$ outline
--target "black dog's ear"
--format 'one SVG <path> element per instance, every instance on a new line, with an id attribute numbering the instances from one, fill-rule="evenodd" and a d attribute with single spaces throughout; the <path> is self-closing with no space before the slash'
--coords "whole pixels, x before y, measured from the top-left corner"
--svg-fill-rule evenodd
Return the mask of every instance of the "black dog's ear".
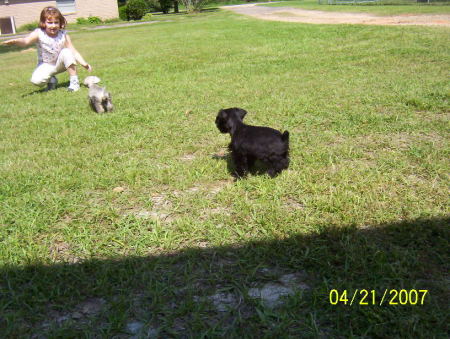
<path id="1" fill-rule="evenodd" d="M 239 108 L 236 108 L 234 109 L 241 121 L 242 121 L 245 116 L 247 113 L 247 111 L 243 109 Z"/>

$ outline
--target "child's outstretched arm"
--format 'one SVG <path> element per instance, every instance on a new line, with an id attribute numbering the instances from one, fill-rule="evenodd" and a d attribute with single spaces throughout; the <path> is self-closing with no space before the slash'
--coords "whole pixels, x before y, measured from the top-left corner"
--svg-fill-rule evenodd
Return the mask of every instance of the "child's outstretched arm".
<path id="1" fill-rule="evenodd" d="M 3 45 L 8 45 L 6 46 L 12 45 L 16 45 L 21 47 L 25 47 L 38 41 L 38 33 L 35 31 L 34 31 L 27 36 L 23 38 L 21 38 L 11 39 L 3 42 Z"/>
<path id="2" fill-rule="evenodd" d="M 65 47 L 69 48 L 73 53 L 77 62 L 82 66 L 85 68 L 90 72 L 92 71 L 92 69 L 91 65 L 87 63 L 78 51 L 77 51 L 72 43 L 70 38 L 69 35 L 66 35 L 66 40 Z"/>

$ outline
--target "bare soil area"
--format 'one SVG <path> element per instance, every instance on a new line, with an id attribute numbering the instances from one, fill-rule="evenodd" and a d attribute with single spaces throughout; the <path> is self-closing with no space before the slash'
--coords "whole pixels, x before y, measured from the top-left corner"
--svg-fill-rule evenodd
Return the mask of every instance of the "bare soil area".
<path id="1" fill-rule="evenodd" d="M 378 25 L 412 25 L 435 26 L 443 26 L 450 27 L 450 15 L 445 14 L 431 15 L 426 14 L 422 15 L 414 14 L 407 14 L 391 16 L 380 16 L 364 13 L 325 12 L 325 11 L 307 10 L 289 7 L 270 7 L 258 6 L 258 4 L 243 4 L 245 5 L 223 6 L 222 8 L 227 10 L 265 20 L 308 23 L 313 24 L 355 24 Z"/>

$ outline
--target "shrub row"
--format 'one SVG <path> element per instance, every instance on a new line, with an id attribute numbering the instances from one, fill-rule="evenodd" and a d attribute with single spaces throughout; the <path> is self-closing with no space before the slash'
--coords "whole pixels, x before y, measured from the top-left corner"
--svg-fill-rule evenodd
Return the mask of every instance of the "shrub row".
<path id="1" fill-rule="evenodd" d="M 146 14 L 150 12 L 159 12 L 168 13 L 170 9 L 174 6 L 174 0 L 128 0 L 124 6 L 119 7 L 119 15 L 122 20 L 141 20 L 144 16 Z"/>
<path id="2" fill-rule="evenodd" d="M 77 24 L 99 24 L 104 22 L 98 17 L 94 16 L 90 16 L 87 18 L 83 18 L 81 17 L 76 19 Z"/>

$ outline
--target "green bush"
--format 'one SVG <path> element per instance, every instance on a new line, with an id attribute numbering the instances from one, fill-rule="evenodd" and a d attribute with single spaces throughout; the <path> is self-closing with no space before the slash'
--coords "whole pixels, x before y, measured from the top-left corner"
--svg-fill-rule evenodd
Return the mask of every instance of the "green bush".
<path id="1" fill-rule="evenodd" d="M 148 10 L 148 6 L 145 0 L 130 0 L 127 2 L 126 9 L 127 19 L 130 20 L 140 20 Z"/>
<path id="2" fill-rule="evenodd" d="M 200 12 L 203 7 L 208 3 L 212 1 L 208 0 L 181 0 L 187 11 L 188 12 Z"/>
<path id="3" fill-rule="evenodd" d="M 99 17 L 95 16 L 89 16 L 88 19 L 87 19 L 90 24 L 101 24 L 103 22 Z"/>
<path id="4" fill-rule="evenodd" d="M 125 4 L 124 6 L 120 6 L 119 9 L 119 18 L 123 20 L 128 20 L 127 14 L 126 11 L 127 7 Z"/>
<path id="5" fill-rule="evenodd" d="M 147 0 L 147 5 L 150 11 L 154 12 L 158 12 L 162 11 L 161 5 L 159 1 L 160 0 Z"/>
<path id="6" fill-rule="evenodd" d="M 34 29 L 38 28 L 39 24 L 36 20 L 36 22 L 25 24 L 21 26 L 17 29 L 17 32 L 29 31 L 33 31 Z"/>
<path id="7" fill-rule="evenodd" d="M 150 21 L 152 18 L 152 14 L 150 13 L 146 13 L 142 18 L 142 20 L 146 21 Z"/>
<path id="8" fill-rule="evenodd" d="M 169 11 L 173 6 L 173 0 L 159 0 L 160 5 L 161 9 L 162 12 L 166 14 L 170 12 Z"/>
<path id="9" fill-rule="evenodd" d="M 88 18 L 84 18 L 80 17 L 76 19 L 76 23 L 80 25 L 89 24 L 99 24 L 103 22 L 99 17 L 93 16 L 89 16 Z"/>
<path id="10" fill-rule="evenodd" d="M 173 9 L 174 4 L 174 0 L 146 0 L 149 9 L 153 12 L 162 12 L 167 14 L 172 7 Z"/>
<path id="11" fill-rule="evenodd" d="M 80 17 L 76 19 L 76 23 L 80 25 L 87 24 L 88 22 L 89 21 L 85 18 Z"/>

